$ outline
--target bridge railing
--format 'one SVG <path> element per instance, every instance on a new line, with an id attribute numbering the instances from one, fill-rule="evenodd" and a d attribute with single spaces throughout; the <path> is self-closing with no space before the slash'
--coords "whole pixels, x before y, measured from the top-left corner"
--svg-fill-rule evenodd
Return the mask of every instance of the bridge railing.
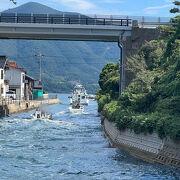
<path id="1" fill-rule="evenodd" d="M 139 28 L 140 27 L 155 27 L 163 25 L 174 25 L 177 23 L 174 23 L 171 17 L 164 17 L 148 16 L 135 16 L 119 15 L 88 15 L 86 16 L 92 17 L 105 18 L 118 19 L 122 18 L 120 19 L 131 19 L 131 21 L 129 25 L 131 25 L 131 22 L 134 20 L 138 21 Z"/>
<path id="2" fill-rule="evenodd" d="M 0 13 L 0 23 L 29 23 L 50 24 L 71 24 L 92 25 L 100 25 L 121 26 L 131 26 L 133 20 L 137 20 L 138 22 L 139 27 L 156 27 L 162 25 L 171 25 L 175 24 L 172 21 L 171 17 L 163 17 L 143 16 L 136 16 L 116 15 L 86 15 L 75 13 L 71 13 L 51 14 L 34 14 L 14 13 Z"/>
<path id="3" fill-rule="evenodd" d="M 67 15 L 62 14 L 58 15 L 46 14 L 13 14 L 1 13 L 0 16 L 0 23 L 30 23 L 49 24 L 71 24 L 90 25 L 100 25 L 119 26 L 128 26 L 132 24 L 131 19 L 124 18 L 98 17 L 92 17 L 84 15 Z"/>

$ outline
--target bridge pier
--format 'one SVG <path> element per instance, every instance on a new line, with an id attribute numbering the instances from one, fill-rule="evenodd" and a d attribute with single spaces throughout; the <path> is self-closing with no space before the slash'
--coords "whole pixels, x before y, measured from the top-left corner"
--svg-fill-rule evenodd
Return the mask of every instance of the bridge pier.
<path id="1" fill-rule="evenodd" d="M 122 94 L 125 88 L 125 52 L 124 52 L 125 50 L 123 42 L 123 37 L 124 31 L 123 31 L 120 36 L 118 42 L 118 46 L 120 49 L 120 80 L 119 84 L 120 82 L 119 87 L 119 96 Z"/>
<path id="2" fill-rule="evenodd" d="M 157 39 L 160 35 L 160 30 L 158 29 L 144 28 L 140 28 L 137 21 L 132 21 L 132 27 L 131 36 L 126 36 L 125 32 L 123 30 L 119 33 L 118 46 L 120 49 L 120 75 L 119 96 L 122 95 L 122 94 L 126 87 L 128 87 L 128 86 L 135 77 L 134 74 L 125 68 L 125 64 L 128 59 L 132 57 L 136 54 L 137 54 L 142 45 L 154 39 Z"/>

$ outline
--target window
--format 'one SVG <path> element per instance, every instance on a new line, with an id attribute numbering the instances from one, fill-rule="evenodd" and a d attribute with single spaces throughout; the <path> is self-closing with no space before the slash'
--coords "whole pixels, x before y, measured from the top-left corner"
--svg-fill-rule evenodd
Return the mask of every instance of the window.
<path id="1" fill-rule="evenodd" d="M 4 72 L 5 71 L 1 70 L 1 79 L 5 78 L 4 77 Z"/>
<path id="2" fill-rule="evenodd" d="M 11 91 L 7 92 L 5 93 L 7 94 L 15 94 L 15 92 Z"/>
<path id="3" fill-rule="evenodd" d="M 22 80 L 23 84 L 25 81 L 25 75 L 23 73 Z"/>
<path id="4" fill-rule="evenodd" d="M 1 94 L 3 94 L 4 89 L 2 87 L 1 90 Z"/>

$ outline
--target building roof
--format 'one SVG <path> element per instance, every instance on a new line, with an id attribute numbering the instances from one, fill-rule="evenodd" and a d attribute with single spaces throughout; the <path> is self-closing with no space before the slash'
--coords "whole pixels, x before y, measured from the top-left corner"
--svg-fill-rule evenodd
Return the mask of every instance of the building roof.
<path id="1" fill-rule="evenodd" d="M 26 70 L 22 68 L 17 68 L 14 66 L 9 66 L 8 64 L 8 67 L 14 69 L 18 71 L 23 72 L 26 74 Z"/>
<path id="2" fill-rule="evenodd" d="M 4 69 L 7 61 L 7 57 L 5 56 L 0 56 L 0 68 Z"/>
<path id="3" fill-rule="evenodd" d="M 36 80 L 32 77 L 26 74 L 25 77 L 25 78 L 30 79 L 34 81 Z"/>
<path id="4" fill-rule="evenodd" d="M 8 65 L 12 67 L 18 68 L 18 64 L 15 62 L 8 62 Z"/>
<path id="5" fill-rule="evenodd" d="M 34 83 L 34 89 L 43 89 L 43 86 L 41 81 L 37 80 L 35 80 Z"/>

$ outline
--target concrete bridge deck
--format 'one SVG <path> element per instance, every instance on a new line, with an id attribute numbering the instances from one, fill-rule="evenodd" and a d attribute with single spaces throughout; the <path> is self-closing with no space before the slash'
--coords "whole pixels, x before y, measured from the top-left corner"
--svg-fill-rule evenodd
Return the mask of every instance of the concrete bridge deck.
<path id="1" fill-rule="evenodd" d="M 124 36 L 130 36 L 131 34 L 132 26 L 113 26 L 107 25 L 103 26 L 99 25 L 87 25 L 65 24 L 34 24 L 14 23 L 0 23 L 0 38 L 3 39 L 21 39 L 52 40 L 60 40 L 81 41 L 95 41 L 114 42 L 118 42 L 120 36 L 122 32 L 124 32 Z"/>
<path id="2" fill-rule="evenodd" d="M 114 42 L 118 42 L 120 36 L 123 31 L 124 36 L 130 36 L 132 28 L 130 19 L 126 19 L 98 18 L 93 18 L 86 16 L 74 16 L 64 17 L 61 15 L 53 15 L 55 16 L 49 15 L 31 15 L 23 14 L 19 15 L 15 14 L 14 15 L 10 14 L 0 14 L 0 39 L 30 39 L 53 40 L 60 40 L 83 41 L 101 41 Z"/>

